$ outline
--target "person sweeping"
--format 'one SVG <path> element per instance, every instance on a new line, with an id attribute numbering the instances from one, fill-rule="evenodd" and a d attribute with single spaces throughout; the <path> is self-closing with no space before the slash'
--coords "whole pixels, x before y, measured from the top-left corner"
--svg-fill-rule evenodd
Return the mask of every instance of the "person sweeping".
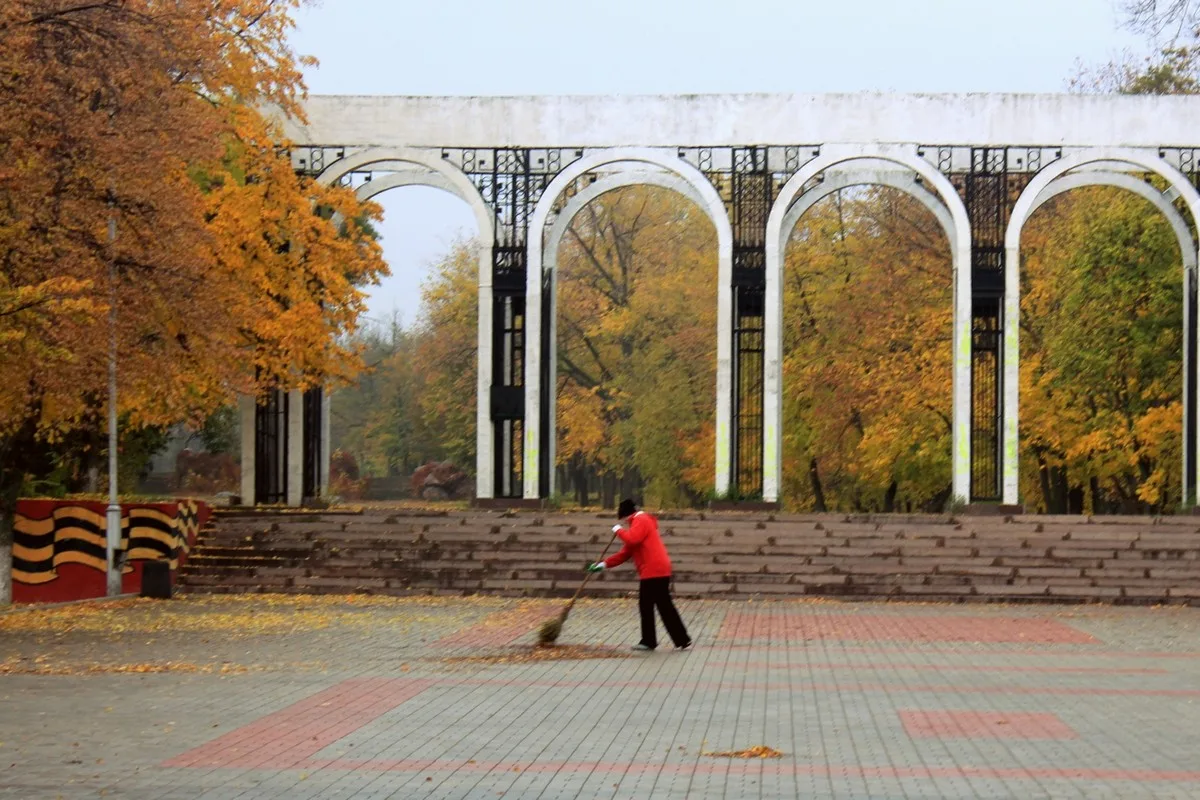
<path id="1" fill-rule="evenodd" d="M 652 652 L 658 646 L 654 612 L 656 608 L 676 649 L 685 650 L 691 647 L 692 641 L 670 595 L 672 564 L 659 534 L 657 522 L 654 517 L 638 509 L 631 499 L 622 499 L 618 509 L 619 522 L 612 530 L 625 544 L 621 550 L 605 559 L 590 564 L 586 569 L 593 573 L 617 567 L 632 557 L 639 576 L 639 607 L 641 619 L 641 641 L 632 649 Z"/>

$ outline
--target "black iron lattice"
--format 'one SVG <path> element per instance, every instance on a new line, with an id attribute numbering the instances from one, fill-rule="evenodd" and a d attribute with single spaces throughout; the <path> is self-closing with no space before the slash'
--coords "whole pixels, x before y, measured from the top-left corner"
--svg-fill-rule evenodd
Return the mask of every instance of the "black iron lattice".
<path id="1" fill-rule="evenodd" d="M 254 503 L 259 504 L 286 504 L 288 487 L 287 460 L 288 400 L 286 393 L 273 389 L 256 405 L 255 424 L 255 492 Z"/>
<path id="2" fill-rule="evenodd" d="M 321 466 L 324 458 L 322 433 L 323 425 L 323 405 L 325 401 L 323 389 L 317 387 L 303 393 L 303 498 L 318 498 L 322 493 L 321 478 Z"/>

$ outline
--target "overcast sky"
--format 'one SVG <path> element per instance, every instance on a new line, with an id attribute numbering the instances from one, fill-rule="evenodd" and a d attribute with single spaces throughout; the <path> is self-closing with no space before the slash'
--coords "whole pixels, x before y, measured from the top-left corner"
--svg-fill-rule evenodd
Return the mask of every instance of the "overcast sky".
<path id="1" fill-rule="evenodd" d="M 404 94 L 461 95 L 760 92 L 849 92 L 869 90 L 908 92 L 1061 92 L 1081 61 L 1090 65 L 1111 59 L 1125 49 L 1141 49 L 1140 40 L 1119 28 L 1121 0 L 687 0 L 473 0 L 326 0 L 300 12 L 293 42 L 298 52 L 319 58 L 320 66 L 306 73 L 313 94 Z M 409 187 L 384 194 L 383 245 L 394 276 L 371 292 L 370 316 L 386 320 L 395 309 L 410 324 L 417 313 L 420 281 L 455 238 L 474 234 L 474 224 L 466 204 L 436 189 Z"/>

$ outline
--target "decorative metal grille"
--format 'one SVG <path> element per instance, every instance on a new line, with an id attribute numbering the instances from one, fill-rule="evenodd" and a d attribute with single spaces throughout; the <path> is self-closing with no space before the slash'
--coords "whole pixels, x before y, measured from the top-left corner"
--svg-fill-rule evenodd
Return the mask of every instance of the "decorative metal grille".
<path id="1" fill-rule="evenodd" d="M 1002 316 L 1004 297 L 1007 228 L 1017 199 L 1037 171 L 1063 155 L 1059 147 L 1002 147 L 932 146 L 919 148 L 918 153 L 947 175 L 965 204 L 971 227 L 972 292 L 973 300 L 971 375 L 971 500 L 993 502 L 1002 498 L 1002 449 L 1003 349 Z"/>
<path id="2" fill-rule="evenodd" d="M 678 157 L 706 175 L 725 204 L 733 232 L 733 317 L 732 321 L 733 385 L 730 460 L 730 485 L 740 497 L 761 496 L 763 486 L 763 406 L 764 390 L 763 319 L 766 276 L 766 226 L 773 204 L 784 183 L 810 159 L 819 155 L 819 147 L 812 145 L 709 147 L 679 148 Z"/>
<path id="3" fill-rule="evenodd" d="M 769 171 L 768 148 L 747 147 L 731 149 L 732 171 L 724 185 L 728 186 L 730 194 L 729 210 L 733 232 L 733 280 L 735 296 L 732 325 L 734 340 L 733 383 L 734 387 L 731 453 L 731 484 L 741 497 L 761 495 L 763 486 L 763 437 L 762 433 L 764 369 L 763 348 L 763 314 L 766 277 L 766 225 L 777 190 L 775 176 Z"/>
<path id="4" fill-rule="evenodd" d="M 973 310 L 972 343 L 971 432 L 971 499 L 977 501 L 996 501 L 1001 499 L 1001 438 L 1002 424 L 999 401 L 1003 392 L 1002 369 L 1002 330 L 999 304 L 977 302 Z"/>
<path id="5" fill-rule="evenodd" d="M 522 493 L 521 459 L 512 452 L 520 449 L 523 441 L 520 431 L 525 409 L 523 389 L 524 365 L 524 348 L 525 296 L 508 295 L 493 297 L 494 325 L 492 417 L 495 426 L 495 468 L 497 497 L 519 497 Z"/>
<path id="6" fill-rule="evenodd" d="M 735 487 L 740 498 L 761 496 L 763 485 L 762 463 L 763 455 L 764 346 L 763 293 L 755 288 L 735 286 L 734 368 L 733 429 L 731 487 Z"/>
<path id="7" fill-rule="evenodd" d="M 324 393 L 319 387 L 306 391 L 303 396 L 303 498 L 315 498 L 320 496 L 322 488 L 320 484 L 323 453 L 322 448 L 322 432 Z"/>
<path id="8" fill-rule="evenodd" d="M 548 185 L 563 168 L 583 156 L 583 149 L 474 148 L 462 149 L 443 149 L 442 157 L 462 170 L 472 181 L 495 216 L 492 271 L 494 319 L 504 321 L 493 329 L 494 366 L 491 417 L 495 424 L 496 484 L 498 496 L 514 497 L 522 495 L 521 419 L 524 413 L 523 383 L 525 298 L 530 217 Z M 547 376 L 548 349 L 544 340 L 541 344 L 544 368 L 537 424 L 545 436 L 548 425 L 549 392 L 555 389 Z M 539 476 L 542 496 L 549 490 L 549 448 L 544 447 Z M 533 312 L 541 315 L 544 331 L 548 333 L 548 302 Z"/>
<path id="9" fill-rule="evenodd" d="M 280 504 L 287 502 L 287 449 L 288 397 L 283 391 L 273 390 L 256 406 L 255 423 L 255 504 Z"/>
<path id="10" fill-rule="evenodd" d="M 1170 165 L 1176 168 L 1186 175 L 1195 187 L 1200 189 L 1200 148 L 1176 147 L 1164 147 L 1159 150 L 1159 156 Z"/>
<path id="11" fill-rule="evenodd" d="M 1003 360 L 1000 314 L 1003 302 L 1006 227 L 1011 210 L 1008 194 L 1008 161 L 1006 149 L 971 148 L 970 170 L 964 177 L 965 201 L 972 231 L 972 271 L 974 299 L 972 349 L 972 403 L 971 500 L 994 501 L 1001 499 L 1000 477 L 1002 472 L 999 430 L 1002 407 L 1000 371 Z"/>
<path id="12" fill-rule="evenodd" d="M 294 169 L 299 173 L 313 176 L 318 175 L 335 162 L 345 157 L 346 148 L 341 146 L 314 145 L 310 146 L 293 148 L 289 151 Z"/>

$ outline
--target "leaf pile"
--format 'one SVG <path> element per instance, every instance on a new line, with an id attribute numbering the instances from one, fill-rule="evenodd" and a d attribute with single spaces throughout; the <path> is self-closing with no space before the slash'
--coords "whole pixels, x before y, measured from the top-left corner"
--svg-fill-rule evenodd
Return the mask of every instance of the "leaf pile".
<path id="1" fill-rule="evenodd" d="M 198 664 L 186 662 L 174 662 L 111 664 L 95 663 L 81 665 L 55 665 L 40 658 L 31 663 L 23 663 L 19 660 L 0 663 L 0 675 L 40 675 L 67 676 L 105 674 L 151 674 L 174 673 L 217 674 L 223 675 L 248 673 L 251 669 L 243 665 L 223 663 Z"/>
<path id="2" fill-rule="evenodd" d="M 738 751 L 706 752 L 702 752 L 702 756 L 724 758 L 749 759 L 771 759 L 782 758 L 784 753 L 768 746 L 762 745 L 758 745 Z"/>
<path id="3" fill-rule="evenodd" d="M 234 595 L 217 597 L 185 598 L 167 603 L 144 599 L 134 599 L 92 604 L 88 603 L 0 614 L 0 632 L 23 633 L 218 633 L 231 638 L 245 638 L 257 635 L 304 633 L 334 628 L 360 628 L 378 625 L 380 620 L 373 610 L 403 610 L 403 625 L 452 623 L 454 614 L 466 607 L 495 607 L 496 602 L 477 602 L 472 598 L 456 598 L 454 605 L 441 598 L 400 598 L 369 596 L 332 596 Z"/>
<path id="4" fill-rule="evenodd" d="M 460 656 L 441 659 L 444 663 L 461 664 L 465 663 L 478 664 L 515 664 L 554 661 L 629 658 L 631 654 L 615 648 L 583 645 L 567 645 L 565 646 L 526 646 L 511 648 L 502 653 L 482 656 Z"/>

